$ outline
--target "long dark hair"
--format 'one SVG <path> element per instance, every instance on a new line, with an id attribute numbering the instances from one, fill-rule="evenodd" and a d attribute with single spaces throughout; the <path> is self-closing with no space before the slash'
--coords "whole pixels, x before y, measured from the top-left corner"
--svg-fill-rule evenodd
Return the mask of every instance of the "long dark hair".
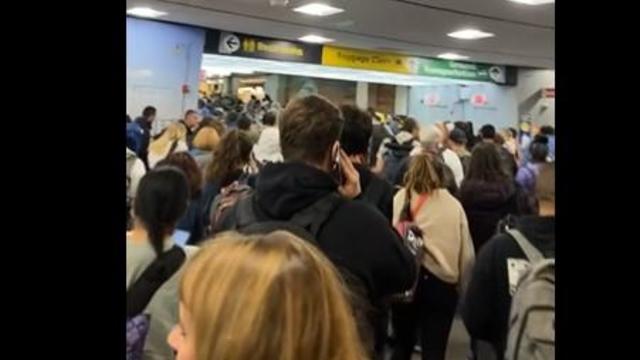
<path id="1" fill-rule="evenodd" d="M 497 146 L 491 143 L 479 143 L 473 150 L 465 180 L 477 180 L 489 182 L 499 182 L 508 181 L 509 177 L 504 168 L 501 161 Z"/>
<path id="2" fill-rule="evenodd" d="M 212 160 L 206 170 L 206 178 L 207 182 L 213 182 L 220 181 L 222 186 L 226 186 L 228 182 L 233 181 L 233 175 L 241 172 L 243 167 L 249 163 L 253 145 L 249 137 L 244 133 L 236 129 L 233 129 L 225 134 L 214 151 Z"/>
<path id="3" fill-rule="evenodd" d="M 162 254 L 164 249 L 164 239 L 173 232 L 178 221 L 186 211 L 189 195 L 189 186 L 186 177 L 179 169 L 171 167 L 161 167 L 146 174 L 141 180 L 138 188 L 134 206 L 134 213 L 136 217 L 147 231 L 150 243 L 158 256 Z"/>
<path id="4" fill-rule="evenodd" d="M 202 192 L 203 182 L 203 174 L 194 158 L 187 152 L 177 152 L 169 155 L 164 159 L 157 163 L 156 167 L 162 167 L 171 166 L 179 168 L 185 175 L 189 184 L 190 198 L 193 200 L 198 198 Z"/>

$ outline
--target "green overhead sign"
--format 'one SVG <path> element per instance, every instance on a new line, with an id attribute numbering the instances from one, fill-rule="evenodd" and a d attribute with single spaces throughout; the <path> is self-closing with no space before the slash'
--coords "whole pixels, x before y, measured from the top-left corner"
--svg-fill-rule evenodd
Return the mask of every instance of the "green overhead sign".
<path id="1" fill-rule="evenodd" d="M 509 72 L 514 71 L 505 66 L 460 62 L 436 59 L 417 58 L 416 67 L 416 74 L 426 76 L 456 79 L 474 81 L 493 82 L 499 84 L 509 84 L 511 76 Z"/>

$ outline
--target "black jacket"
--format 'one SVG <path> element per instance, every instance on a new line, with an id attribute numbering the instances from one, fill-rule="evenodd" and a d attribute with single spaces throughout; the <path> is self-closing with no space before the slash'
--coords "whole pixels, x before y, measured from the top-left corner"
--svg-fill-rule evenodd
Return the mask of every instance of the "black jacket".
<path id="1" fill-rule="evenodd" d="M 139 149 L 137 156 L 142 160 L 148 172 L 149 169 L 148 162 L 148 149 L 150 144 L 151 136 L 151 124 L 143 117 L 139 117 L 134 121 L 143 129 L 143 134 Z"/>
<path id="2" fill-rule="evenodd" d="M 366 167 L 361 165 L 356 164 L 355 167 L 359 173 L 362 193 L 357 199 L 367 202 L 379 210 L 388 220 L 391 224 L 393 215 L 393 203 L 394 191 L 393 187 L 389 182 L 374 174 Z"/>
<path id="3" fill-rule="evenodd" d="M 517 202 L 517 193 L 515 184 L 511 181 L 495 182 L 488 182 L 477 180 L 469 180 L 465 179 L 461 185 L 459 193 L 459 199 L 465 210 L 468 219 L 470 231 L 476 252 L 496 233 L 498 222 L 503 219 L 509 214 L 519 214 Z"/>
<path id="4" fill-rule="evenodd" d="M 525 255 L 512 237 L 507 234 L 499 234 L 490 240 L 478 254 L 472 275 L 463 304 L 463 319 L 466 327 L 472 337 L 492 343 L 501 358 L 505 350 L 509 316 L 511 304 L 511 296 L 509 290 L 507 263 L 507 258 L 526 259 Z M 518 219 L 516 228 L 522 232 L 529 241 L 547 257 L 555 257 L 555 218 L 549 217 L 527 216 Z"/>
<path id="5" fill-rule="evenodd" d="M 365 347 L 373 349 L 373 341 L 379 343 L 381 339 L 374 339 L 373 331 L 378 325 L 380 314 L 379 310 L 384 306 L 384 298 L 405 291 L 412 286 L 418 272 L 412 255 L 402 244 L 400 237 L 387 220 L 377 209 L 362 201 L 350 201 L 345 200 L 333 212 L 319 230 L 315 239 L 319 247 L 341 273 L 352 293 L 357 295 L 353 300 L 354 308 Z M 254 210 L 261 221 L 276 220 L 287 221 L 295 214 L 337 190 L 338 185 L 331 175 L 313 167 L 296 162 L 269 163 L 262 170 L 256 180 Z"/>
<path id="6" fill-rule="evenodd" d="M 346 201 L 338 207 L 319 231 L 316 241 L 327 256 L 339 269 L 346 270 L 358 279 L 365 288 L 367 297 L 374 305 L 383 297 L 401 292 L 411 287 L 416 275 L 416 271 L 412 256 L 402 244 L 397 233 L 382 214 L 361 201 Z M 320 170 L 301 163 L 272 163 L 266 165 L 258 176 L 256 183 L 256 204 L 260 211 L 273 220 L 288 220 L 297 212 L 309 206 L 328 194 L 337 190 L 337 183 L 330 175 Z"/>
<path id="7" fill-rule="evenodd" d="M 390 142 L 385 144 L 386 150 L 384 157 L 384 164 L 383 175 L 385 179 L 393 185 L 398 186 L 402 186 L 403 184 L 404 173 L 406 172 L 407 164 L 407 160 L 413 148 L 412 142 L 409 142 L 402 144 L 395 142 Z"/>
<path id="8" fill-rule="evenodd" d="M 373 127 L 370 147 L 369 152 L 369 165 L 373 167 L 376 163 L 378 152 L 383 141 L 387 138 L 393 139 L 393 135 L 388 132 L 384 125 L 380 124 L 374 124 Z"/>

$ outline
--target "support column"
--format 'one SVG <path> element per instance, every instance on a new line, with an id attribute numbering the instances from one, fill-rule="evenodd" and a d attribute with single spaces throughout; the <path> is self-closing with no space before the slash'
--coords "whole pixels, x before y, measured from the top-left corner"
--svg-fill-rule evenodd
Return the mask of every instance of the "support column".
<path id="1" fill-rule="evenodd" d="M 401 86 L 396 86 L 395 96 L 394 113 L 397 115 L 407 115 L 408 111 L 408 102 L 409 86 Z"/>
<path id="2" fill-rule="evenodd" d="M 366 82 L 357 82 L 356 95 L 356 105 L 361 108 L 363 109 L 367 109 L 368 107 L 368 83 Z"/>

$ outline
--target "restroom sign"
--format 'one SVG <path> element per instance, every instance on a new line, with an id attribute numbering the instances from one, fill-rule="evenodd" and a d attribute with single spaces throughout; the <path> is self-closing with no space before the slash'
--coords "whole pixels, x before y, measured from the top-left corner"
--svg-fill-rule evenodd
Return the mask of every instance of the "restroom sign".
<path id="1" fill-rule="evenodd" d="M 488 103 L 488 99 L 486 95 L 484 94 L 474 94 L 473 96 L 472 94 L 470 101 L 473 106 L 484 106 Z"/>

